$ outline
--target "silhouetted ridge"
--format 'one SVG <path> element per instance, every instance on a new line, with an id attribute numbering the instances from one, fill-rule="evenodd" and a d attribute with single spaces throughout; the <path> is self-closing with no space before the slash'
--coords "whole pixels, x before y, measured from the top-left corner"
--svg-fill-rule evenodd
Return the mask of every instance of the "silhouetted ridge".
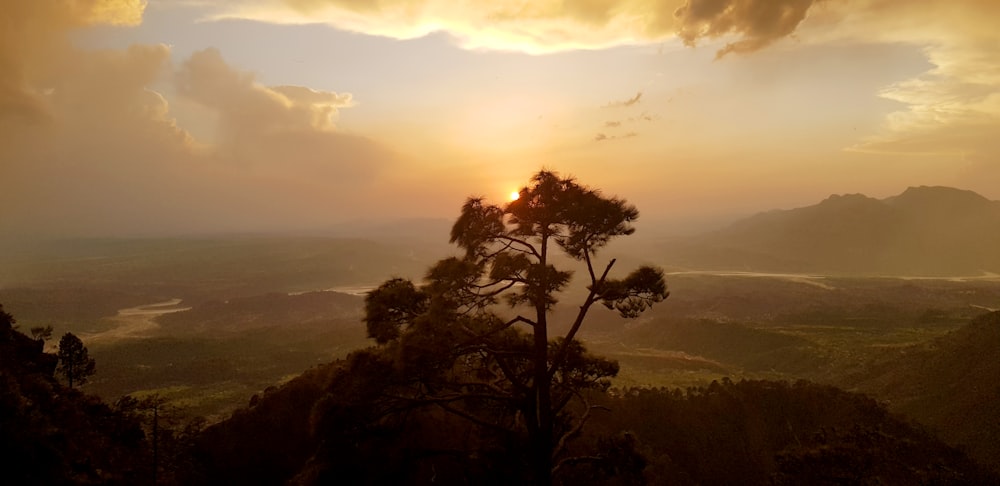
<path id="1" fill-rule="evenodd" d="M 973 191 L 941 186 L 918 186 L 908 188 L 899 195 L 887 198 L 883 201 L 894 206 L 906 208 L 924 209 L 932 207 L 943 207 L 961 209 L 990 208 L 996 206 L 993 202 Z"/>
<path id="2" fill-rule="evenodd" d="M 820 205 L 843 207 L 848 207 L 873 203 L 877 203 L 878 200 L 859 193 L 852 194 L 832 194 L 820 203 Z"/>

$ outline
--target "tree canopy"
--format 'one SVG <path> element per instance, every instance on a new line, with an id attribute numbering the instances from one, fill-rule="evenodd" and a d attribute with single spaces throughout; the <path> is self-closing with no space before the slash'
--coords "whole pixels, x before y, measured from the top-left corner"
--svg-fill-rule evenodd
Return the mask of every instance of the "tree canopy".
<path id="1" fill-rule="evenodd" d="M 617 363 L 589 354 L 576 337 L 591 307 L 598 302 L 630 319 L 669 296 L 661 269 L 642 266 L 621 279 L 609 278 L 615 259 L 599 267 L 595 257 L 613 238 L 632 234 L 639 210 L 622 199 L 608 196 L 550 171 L 540 171 L 519 191 L 519 198 L 502 207 L 474 197 L 466 201 L 451 231 L 451 241 L 464 251 L 464 255 L 443 259 L 430 268 L 422 285 L 398 277 L 385 282 L 366 297 L 365 319 L 369 335 L 379 344 L 380 359 L 389 362 L 383 394 L 402 404 L 434 405 L 508 438 L 526 435 L 526 456 L 535 484 L 550 484 L 554 471 L 583 459 L 567 454 L 567 443 L 577 436 L 592 411 L 584 392 L 588 389 L 605 390 L 619 369 Z M 567 333 L 550 338 L 548 317 L 574 273 L 554 266 L 554 254 L 559 250 L 586 270 L 587 292 Z M 386 410 L 399 410 L 399 404 Z"/>

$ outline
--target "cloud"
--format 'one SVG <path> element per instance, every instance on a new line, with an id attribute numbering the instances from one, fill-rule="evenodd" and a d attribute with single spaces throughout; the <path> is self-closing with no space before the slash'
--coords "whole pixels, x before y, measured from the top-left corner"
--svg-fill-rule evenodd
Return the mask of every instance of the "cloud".
<path id="1" fill-rule="evenodd" d="M 228 19 L 237 18 L 276 23 L 326 23 L 339 29 L 399 39 L 413 39 L 437 32 L 449 33 L 463 48 L 519 51 L 538 54 L 576 49 L 592 49 L 662 40 L 674 36 L 674 10 L 683 4 L 683 0 L 598 0 L 576 1 L 546 0 L 510 2 L 498 2 L 485 0 L 457 2 L 446 0 L 383 0 L 378 2 L 349 0 L 213 0 L 214 10 L 208 19 Z"/>
<path id="2" fill-rule="evenodd" d="M 642 91 L 638 92 L 632 97 L 625 100 L 613 101 L 605 105 L 605 107 L 629 107 L 640 103 L 643 94 Z"/>
<path id="3" fill-rule="evenodd" d="M 688 46 L 693 46 L 702 38 L 716 38 L 734 34 L 739 36 L 740 40 L 726 44 L 716 55 L 720 58 L 730 53 L 746 53 L 758 50 L 780 39 L 792 34 L 805 18 L 810 8 L 821 0 L 689 0 L 674 12 L 680 23 L 677 34 Z"/>
<path id="4" fill-rule="evenodd" d="M 644 111 L 636 117 L 629 117 L 628 120 L 630 122 L 640 122 L 644 121 L 647 122 L 651 122 L 659 118 Z"/>
<path id="5" fill-rule="evenodd" d="M 194 53 L 180 68 L 176 78 L 179 91 L 202 104 L 217 110 L 221 115 L 223 128 L 234 136 L 253 136 L 285 130 L 332 130 L 334 119 L 339 109 L 352 105 L 352 95 L 316 90 L 299 86 L 286 86 L 268 87 L 258 84 L 251 73 L 241 72 L 227 65 L 217 49 L 207 49 Z"/>
<path id="6" fill-rule="evenodd" d="M 850 149 L 865 152 L 918 155 L 951 155 L 993 174 L 1000 173 L 1000 147 L 996 135 L 1000 130 L 1000 33 L 995 27 L 995 19 L 1000 17 L 1000 3 L 978 0 L 935 2 L 929 0 L 899 1 L 880 0 L 868 2 L 866 8 L 844 11 L 841 18 L 846 36 L 855 35 L 858 29 L 878 33 L 880 40 L 921 46 L 933 68 L 916 77 L 898 82 L 884 88 L 879 95 L 901 104 L 902 108 L 890 114 L 881 130 Z"/>
<path id="7" fill-rule="evenodd" d="M 603 107 L 605 108 L 629 108 L 639 104 L 642 98 L 643 94 L 641 91 L 636 93 L 633 97 L 623 100 L 610 102 Z M 612 135 L 602 132 L 596 134 L 594 140 L 599 142 L 602 141 L 626 138 L 638 137 L 638 133 L 631 131 L 624 134 L 618 135 Z M 640 115 L 628 117 L 625 121 L 631 123 L 646 121 L 652 121 L 655 119 L 644 110 Z M 604 121 L 603 128 L 607 130 L 616 131 L 623 126 L 623 122 L 619 120 Z"/>
<path id="8" fill-rule="evenodd" d="M 598 142 L 614 140 L 632 138 L 637 137 L 639 134 L 633 131 L 632 131 L 619 135 L 608 135 L 604 133 L 599 133 L 594 137 L 594 141 Z"/>
<path id="9" fill-rule="evenodd" d="M 94 24 L 133 25 L 140 23 L 145 6 L 144 0 L 33 0 L 6 2 L 0 10 L 0 77 L 0 129 L 3 122 L 24 123 L 42 122 L 48 118 L 44 93 L 45 87 L 35 85 L 35 76 L 44 77 L 47 64 L 65 51 L 68 45 L 65 35 L 70 29 Z"/>
<path id="10" fill-rule="evenodd" d="M 142 2 L 36 2 L 14 2 L 11 9 L 0 10 L 2 24 L 16 29 L 0 31 L 0 174 L 5 189 L 0 192 L 0 235 L 97 235 L 281 229 L 313 227 L 344 219 L 363 217 L 358 201 L 376 189 L 376 178 L 394 162 L 394 155 L 370 138 L 338 132 L 334 122 L 340 110 L 354 105 L 352 95 L 297 86 L 262 87 L 250 74 L 228 65 L 217 50 L 200 51 L 174 69 L 169 46 L 138 44 L 123 50 L 80 50 L 66 39 L 71 30 L 99 23 L 132 24 L 141 17 Z M 214 139 L 197 140 L 174 119 L 172 105 L 180 96 L 200 106 L 216 124 Z"/>
<path id="11" fill-rule="evenodd" d="M 257 172 L 277 177 L 288 177 L 300 172 L 314 176 L 337 178 L 341 183 L 365 181 L 373 177 L 389 154 L 375 143 L 363 137 L 342 134 L 334 130 L 334 121 L 339 109 L 351 106 L 354 100 L 351 95 L 311 89 L 299 86 L 266 87 L 256 82 L 252 74 L 238 70 L 228 65 L 216 49 L 207 49 L 195 53 L 179 67 L 175 77 L 180 93 L 216 112 L 218 116 L 217 154 Z"/>
<path id="12" fill-rule="evenodd" d="M 339 29 L 399 39 L 411 39 L 437 32 L 449 33 L 465 49 L 512 50 L 533 53 L 546 53 L 577 49 L 598 49 L 612 46 L 661 42 L 678 36 L 690 46 L 701 40 L 733 35 L 741 38 L 729 44 L 720 52 L 720 56 L 732 52 L 744 53 L 754 51 L 794 32 L 812 5 L 823 0 L 592 0 L 582 1 L 540 0 L 528 2 L 497 2 L 486 0 L 459 2 L 444 0 L 383 0 L 379 2 L 347 0 L 254 0 L 232 1 L 213 0 L 214 12 L 207 16 L 211 19 L 238 18 L 277 23 L 327 23 Z"/>

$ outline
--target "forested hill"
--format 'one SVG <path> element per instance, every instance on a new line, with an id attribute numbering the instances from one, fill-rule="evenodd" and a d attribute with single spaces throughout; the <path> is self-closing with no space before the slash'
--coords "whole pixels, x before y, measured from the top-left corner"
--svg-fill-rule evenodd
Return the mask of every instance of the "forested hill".
<path id="1" fill-rule="evenodd" d="M 831 387 L 801 382 L 742 381 L 737 383 L 726 381 L 695 390 L 631 389 L 590 397 L 599 408 L 578 442 L 596 444 L 612 462 L 598 467 L 584 464 L 563 470 L 559 484 L 814 484 L 818 481 L 879 484 L 988 484 L 999 480 L 941 441 L 893 417 L 872 399 Z M 347 484 L 522 484 L 526 468 L 519 448 L 500 442 L 488 445 L 463 419 L 428 408 L 406 409 L 405 420 L 378 412 L 373 382 L 379 381 L 378 367 L 361 353 L 327 366 L 313 369 L 284 386 L 252 400 L 251 407 L 206 430 L 197 449 L 205 482 L 233 482 L 241 484 L 326 484 L 337 481 Z"/>
<path id="2" fill-rule="evenodd" d="M 834 195 L 815 205 L 794 209 L 765 212 L 737 222 L 724 229 L 697 237 L 673 242 L 665 249 L 673 266 L 707 269 L 878 275 L 979 275 L 985 272 L 1000 272 L 1000 202 L 989 200 L 973 192 L 951 188 L 922 186 L 909 188 L 899 195 L 883 199 L 877 199 L 858 194 Z"/>
<path id="3" fill-rule="evenodd" d="M 930 342 L 904 349 L 897 353 L 888 353 L 863 372 L 843 380 L 843 386 L 865 392 L 888 402 L 893 410 L 914 418 L 931 427 L 934 432 L 947 441 L 966 448 L 973 457 L 996 470 L 1000 470 L 1000 394 L 1000 312 L 992 312 L 976 319 L 967 325 Z"/>

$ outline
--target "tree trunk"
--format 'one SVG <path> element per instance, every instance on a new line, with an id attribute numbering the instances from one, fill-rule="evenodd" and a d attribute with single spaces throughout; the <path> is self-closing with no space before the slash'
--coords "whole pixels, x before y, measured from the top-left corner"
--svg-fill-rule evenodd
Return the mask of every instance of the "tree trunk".
<path id="1" fill-rule="evenodd" d="M 533 445 L 533 456 L 535 483 L 542 486 L 551 486 L 553 420 L 551 402 L 551 384 L 548 374 L 548 351 L 546 295 L 548 284 L 546 275 L 548 231 L 543 230 L 541 234 L 541 249 L 539 263 L 541 270 L 541 280 L 538 284 L 535 306 L 536 314 L 536 324 L 534 330 L 534 381 L 537 397 L 536 401 L 538 425 L 538 432 Z"/>
<path id="2" fill-rule="evenodd" d="M 536 403 L 537 409 L 538 431 L 533 443 L 533 460 L 535 468 L 534 473 L 536 484 L 546 486 L 551 484 L 551 462 L 553 423 L 551 400 L 551 388 L 547 370 L 548 341 L 544 308 L 539 313 L 539 318 L 534 334 L 534 354 L 535 368 L 534 378 L 537 396 Z"/>

